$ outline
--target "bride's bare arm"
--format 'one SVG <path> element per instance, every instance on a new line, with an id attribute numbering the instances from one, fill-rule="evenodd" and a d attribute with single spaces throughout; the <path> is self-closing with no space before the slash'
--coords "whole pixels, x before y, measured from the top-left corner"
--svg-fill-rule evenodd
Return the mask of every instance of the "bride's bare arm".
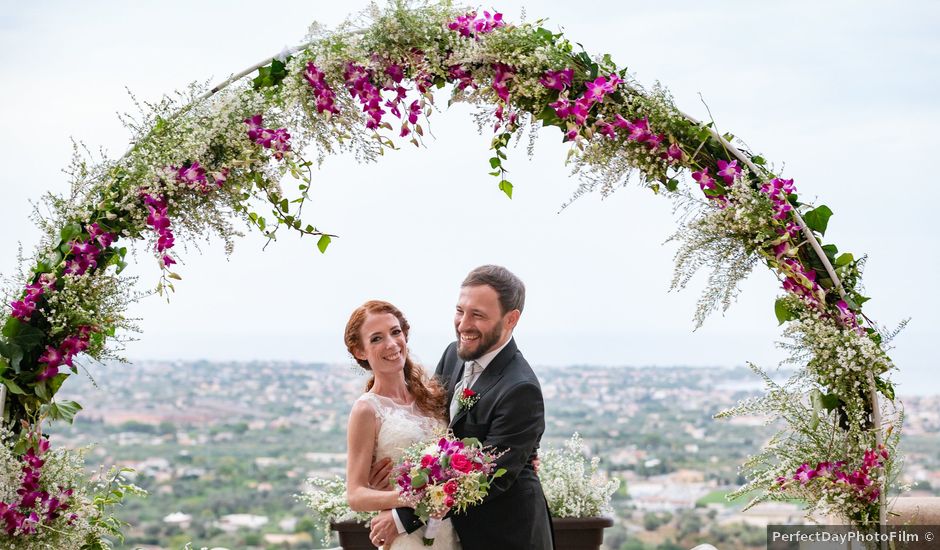
<path id="1" fill-rule="evenodd" d="M 363 401 L 356 401 L 350 414 L 347 433 L 348 440 L 347 477 L 347 499 L 352 511 L 372 511 L 385 510 L 403 506 L 396 491 L 371 489 L 369 485 L 369 478 L 378 427 L 374 411 L 370 405 Z"/>

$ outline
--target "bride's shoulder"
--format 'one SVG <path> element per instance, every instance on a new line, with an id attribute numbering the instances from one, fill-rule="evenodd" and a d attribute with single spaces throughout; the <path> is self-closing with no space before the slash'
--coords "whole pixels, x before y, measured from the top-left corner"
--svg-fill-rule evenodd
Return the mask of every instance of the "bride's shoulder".
<path id="1" fill-rule="evenodd" d="M 373 417 L 380 417 L 383 409 L 383 404 L 376 395 L 370 392 L 365 392 L 359 396 L 353 404 L 350 415 L 352 416 L 359 415 L 369 415 Z"/>

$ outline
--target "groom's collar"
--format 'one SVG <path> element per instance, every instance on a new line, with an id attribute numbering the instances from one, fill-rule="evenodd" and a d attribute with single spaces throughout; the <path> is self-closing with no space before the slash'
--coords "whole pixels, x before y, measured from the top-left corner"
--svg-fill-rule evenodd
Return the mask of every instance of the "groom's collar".
<path id="1" fill-rule="evenodd" d="M 479 358 L 475 360 L 481 367 L 481 370 L 485 370 L 486 368 L 505 347 L 512 341 L 513 337 L 511 336 L 504 343 L 497 348 L 485 354 Z M 465 364 L 470 361 L 464 361 Z"/>

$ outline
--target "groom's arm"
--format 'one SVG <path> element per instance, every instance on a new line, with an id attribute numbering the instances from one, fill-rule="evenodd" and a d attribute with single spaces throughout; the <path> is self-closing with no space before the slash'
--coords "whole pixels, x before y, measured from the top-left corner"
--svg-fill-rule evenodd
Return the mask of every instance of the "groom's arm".
<path id="1" fill-rule="evenodd" d="M 497 468 L 505 468 L 505 474 L 493 481 L 483 503 L 488 501 L 505 492 L 511 487 L 537 447 L 539 439 L 544 431 L 544 405 L 541 390 L 537 384 L 530 382 L 523 382 L 511 388 L 501 397 L 502 406 L 496 410 L 483 444 L 495 447 L 497 452 L 506 451 L 496 461 Z"/>
<path id="2" fill-rule="evenodd" d="M 413 532 L 422 526 L 425 523 L 418 517 L 413 509 L 408 507 L 399 507 L 392 511 L 393 518 L 400 534 Z"/>

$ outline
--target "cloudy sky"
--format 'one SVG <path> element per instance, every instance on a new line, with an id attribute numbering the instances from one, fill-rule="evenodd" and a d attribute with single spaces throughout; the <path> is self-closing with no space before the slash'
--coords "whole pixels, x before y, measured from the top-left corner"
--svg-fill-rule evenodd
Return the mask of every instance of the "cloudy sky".
<path id="1" fill-rule="evenodd" d="M 228 259 L 217 242 L 183 251 L 182 280 L 169 305 L 154 296 L 132 307 L 145 332 L 126 351 L 131 358 L 347 360 L 340 335 L 351 310 L 366 299 L 383 297 L 399 305 L 412 320 L 412 351 L 431 365 L 452 336 L 452 313 L 460 279 L 481 263 L 502 263 L 528 283 L 528 305 L 516 335 L 522 349 L 534 364 L 676 365 L 738 365 L 750 360 L 771 368 L 780 356 L 773 344 L 780 334 L 772 311 L 778 283 L 765 268 L 758 268 L 745 285 L 741 298 L 726 315 L 716 315 L 695 333 L 691 321 L 700 286 L 669 294 L 674 244 L 663 244 L 676 228 L 669 202 L 635 186 L 609 197 L 586 196 L 559 214 L 559 207 L 577 186 L 564 164 L 565 147 L 556 131 L 543 131 L 531 161 L 522 147 L 509 152 L 515 198 L 507 200 L 487 173 L 489 135 L 478 135 L 465 106 L 432 115 L 433 138 L 422 151 L 408 147 L 366 167 L 343 157 L 330 158 L 316 177 L 308 220 L 339 236 L 325 256 L 315 252 L 311 242 L 287 236 L 263 252 L 259 235 L 242 237 Z M 938 268 L 933 224 L 940 195 L 930 160 L 938 146 L 940 70 L 940 5 L 928 1 L 891 4 L 876 2 L 595 2 L 590 9 L 573 9 L 571 2 L 513 2 L 495 5 L 511 21 L 542 18 L 593 53 L 609 53 L 646 85 L 662 81 L 686 111 L 705 119 L 704 97 L 721 130 L 734 132 L 795 180 L 802 197 L 829 205 L 835 213 L 826 238 L 848 252 L 871 255 L 866 275 L 867 315 L 887 325 L 912 317 L 894 352 L 902 394 L 939 390 L 934 345 L 940 335 L 939 300 L 933 286 Z M 0 113 L 5 131 L 0 132 L 0 274 L 13 274 L 18 244 L 30 250 L 38 236 L 28 220 L 29 203 L 47 190 L 63 192 L 72 137 L 120 156 L 129 137 L 115 115 L 132 109 L 127 88 L 146 101 L 204 78 L 218 81 L 301 40 L 313 20 L 332 26 L 367 4 L 361 0 L 336 3 L 285 0 L 262 7 L 259 2 L 69 2 L 17 3 L 0 14 Z M 135 272 L 143 290 L 155 284 L 157 272 L 147 250 L 141 247 Z"/>

